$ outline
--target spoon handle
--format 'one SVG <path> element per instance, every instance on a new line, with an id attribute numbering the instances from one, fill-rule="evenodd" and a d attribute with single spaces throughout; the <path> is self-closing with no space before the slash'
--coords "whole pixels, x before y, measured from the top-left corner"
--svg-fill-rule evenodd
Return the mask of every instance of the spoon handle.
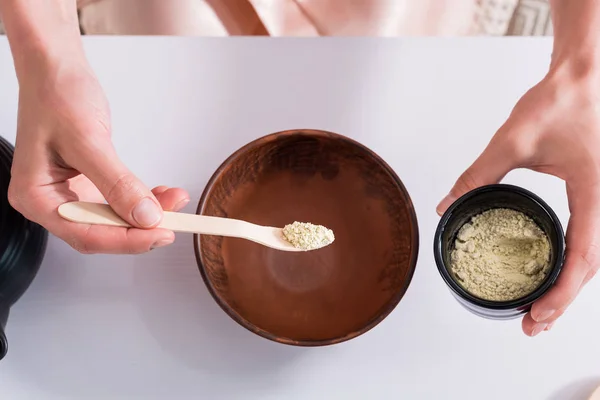
<path id="1" fill-rule="evenodd" d="M 248 229 L 252 224 L 243 221 L 225 218 L 165 211 L 161 222 L 158 227 L 171 230 L 177 232 L 181 232 L 247 238 Z M 132 226 L 117 215 L 108 204 L 85 202 L 71 202 L 60 205 L 58 211 L 63 218 L 72 222 L 100 225 L 123 227 L 130 227 Z"/>

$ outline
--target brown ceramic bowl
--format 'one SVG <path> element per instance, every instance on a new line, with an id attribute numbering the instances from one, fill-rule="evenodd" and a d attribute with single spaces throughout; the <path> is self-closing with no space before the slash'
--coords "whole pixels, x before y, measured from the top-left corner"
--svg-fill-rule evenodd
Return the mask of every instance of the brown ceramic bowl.
<path id="1" fill-rule="evenodd" d="M 277 342 L 301 346 L 318 346 L 339 343 L 361 335 L 381 322 L 397 305 L 405 293 L 413 275 L 418 254 L 418 230 L 415 212 L 409 195 L 398 177 L 384 161 L 364 146 L 348 138 L 329 132 L 310 130 L 295 130 L 272 134 L 256 140 L 238 150 L 223 163 L 211 178 L 200 200 L 197 213 L 246 220 L 257 224 L 281 227 L 295 221 L 310 222 L 332 228 L 337 238 L 332 245 L 315 251 L 296 253 L 276 251 L 246 240 L 203 235 L 194 237 L 195 252 L 201 274 L 211 294 L 224 311 L 240 324 L 254 333 Z"/>

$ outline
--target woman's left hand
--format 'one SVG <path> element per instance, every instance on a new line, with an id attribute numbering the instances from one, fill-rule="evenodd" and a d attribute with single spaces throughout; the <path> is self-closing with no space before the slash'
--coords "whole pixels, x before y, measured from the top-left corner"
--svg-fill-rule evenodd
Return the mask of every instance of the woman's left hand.
<path id="1" fill-rule="evenodd" d="M 438 213 L 443 213 L 454 201 L 467 192 L 480 186 L 497 183 L 512 169 L 526 168 L 539 172 L 553 175 L 565 181 L 571 214 L 567 231 L 567 254 L 564 267 L 554 287 L 542 298 L 533 305 L 531 310 L 523 319 L 522 328 L 526 334 L 533 336 L 551 328 L 556 320 L 564 313 L 583 287 L 596 273 L 600 260 L 600 98 L 599 91 L 600 78 L 591 71 L 581 71 L 581 65 L 561 65 L 551 69 L 547 76 L 520 99 L 506 122 L 498 131 L 482 154 L 462 175 L 437 208 Z"/>

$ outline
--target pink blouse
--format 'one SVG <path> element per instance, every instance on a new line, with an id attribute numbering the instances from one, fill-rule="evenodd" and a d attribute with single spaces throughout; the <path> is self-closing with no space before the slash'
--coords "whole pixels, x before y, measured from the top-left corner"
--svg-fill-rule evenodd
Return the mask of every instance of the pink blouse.
<path id="1" fill-rule="evenodd" d="M 503 34 L 518 0 L 78 0 L 82 27 L 87 34 L 154 34 L 219 36 L 232 35 L 307 36 L 355 36 L 453 35 Z"/>

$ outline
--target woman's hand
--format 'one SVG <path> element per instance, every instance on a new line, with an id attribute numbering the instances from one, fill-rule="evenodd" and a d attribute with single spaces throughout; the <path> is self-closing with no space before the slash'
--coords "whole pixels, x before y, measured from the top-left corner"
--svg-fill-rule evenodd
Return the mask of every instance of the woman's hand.
<path id="1" fill-rule="evenodd" d="M 533 305 L 531 311 L 524 317 L 522 325 L 524 333 L 534 336 L 545 330 L 549 330 L 557 319 L 562 315 L 586 283 L 595 275 L 600 263 L 600 136 L 600 50 L 598 32 L 600 24 L 600 3 L 595 0 L 581 0 L 576 2 L 565 0 L 550 0 L 554 33 L 554 44 L 550 71 L 540 83 L 528 91 L 517 104 L 507 121 L 496 134 L 482 154 L 459 179 L 450 193 L 438 206 L 438 213 L 444 212 L 455 199 L 466 192 L 479 186 L 498 182 L 510 171 L 517 168 L 527 168 L 559 177 L 565 181 L 571 214 L 567 231 L 567 250 L 564 268 L 555 285 L 547 294 Z"/>
<path id="2" fill-rule="evenodd" d="M 8 195 L 11 205 L 29 219 L 38 223 L 82 253 L 138 253 L 169 244 L 174 240 L 174 232 L 155 228 L 161 220 L 163 210 L 178 210 L 190 200 L 188 195 L 184 190 L 159 187 L 151 191 L 121 162 L 111 142 L 111 131 L 109 107 L 103 91 L 86 60 L 80 37 L 75 0 L 56 0 L 49 2 L 33 0 L 0 0 L 0 12 L 7 31 L 19 84 L 19 104 L 16 146 Z M 72 223 L 61 218 L 57 210 L 61 204 L 71 201 L 101 201 L 105 199 L 121 217 L 135 227 L 131 229 Z"/>
<path id="3" fill-rule="evenodd" d="M 84 59 L 66 65 L 42 65 L 20 82 L 20 86 L 17 139 L 9 195 L 11 205 L 29 219 L 38 223 L 82 253 L 139 253 L 173 243 L 174 233 L 163 229 L 153 229 L 161 220 L 163 210 L 180 210 L 190 199 L 184 190 L 159 187 L 151 191 L 121 162 L 111 142 L 111 131 L 109 107 L 102 88 Z M 138 228 L 120 228 L 72 223 L 61 218 L 56 210 L 61 204 L 71 201 L 101 201 L 105 199 L 124 220 Z"/>
<path id="4" fill-rule="evenodd" d="M 524 317 L 522 326 L 525 333 L 532 336 L 551 328 L 556 319 L 562 315 L 583 287 L 596 273 L 600 260 L 600 93 L 600 79 L 595 72 L 595 68 L 582 69 L 583 64 L 563 65 L 554 66 L 544 80 L 527 92 L 517 104 L 506 122 L 498 131 L 482 154 L 458 180 L 448 196 L 438 206 L 437 213 L 442 213 L 460 196 L 477 187 L 498 182 L 510 171 L 517 168 L 526 168 L 558 177 L 565 180 L 571 215 L 567 231 L 567 255 L 564 268 L 555 286 L 542 298 L 533 305 L 531 311 Z"/>

